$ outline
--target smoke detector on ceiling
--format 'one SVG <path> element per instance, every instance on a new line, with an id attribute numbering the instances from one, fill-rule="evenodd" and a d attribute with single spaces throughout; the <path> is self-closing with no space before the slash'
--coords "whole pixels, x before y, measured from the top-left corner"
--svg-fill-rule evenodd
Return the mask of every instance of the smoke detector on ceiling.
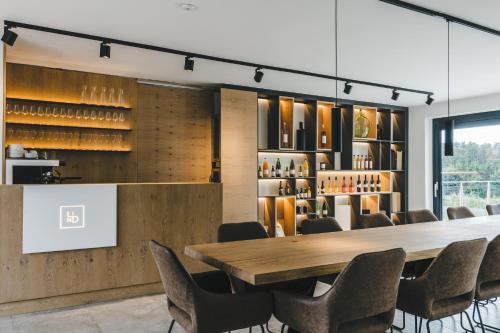
<path id="1" fill-rule="evenodd" d="M 186 11 L 191 12 L 189 11 L 194 11 L 198 9 L 198 6 L 194 4 L 190 3 L 181 3 L 178 5 L 182 10 Z"/>

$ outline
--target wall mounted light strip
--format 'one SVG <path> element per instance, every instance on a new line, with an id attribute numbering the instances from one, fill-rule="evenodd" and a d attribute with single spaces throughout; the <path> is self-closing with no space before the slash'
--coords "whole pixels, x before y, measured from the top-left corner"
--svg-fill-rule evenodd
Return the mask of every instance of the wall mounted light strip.
<path id="1" fill-rule="evenodd" d="M 470 21 L 466 20 L 441 12 L 430 9 L 423 7 L 410 3 L 404 1 L 396 0 L 379 0 L 379 1 L 396 6 L 403 8 L 426 15 L 439 17 L 448 21 L 468 27 L 474 29 L 491 34 L 495 35 L 500 37 L 500 31 L 495 29 L 484 26 Z"/>
<path id="2" fill-rule="evenodd" d="M 195 58 L 224 63 L 242 66 L 300 75 L 320 78 L 332 80 L 337 80 L 350 83 L 387 89 L 402 91 L 419 94 L 428 95 L 433 95 L 433 92 L 394 86 L 366 81 L 352 79 L 330 75 L 294 69 L 255 63 L 197 53 L 152 45 L 93 35 L 40 26 L 13 21 L 5 20 L 4 24 L 7 29 L 16 28 L 20 28 L 50 33 L 62 35 L 101 42 L 108 44 L 114 44 L 143 49 Z"/>

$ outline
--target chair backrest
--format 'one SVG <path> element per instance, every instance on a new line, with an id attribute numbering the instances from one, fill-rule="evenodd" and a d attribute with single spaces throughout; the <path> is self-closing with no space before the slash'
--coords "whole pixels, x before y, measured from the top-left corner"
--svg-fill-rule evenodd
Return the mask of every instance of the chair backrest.
<path id="1" fill-rule="evenodd" d="M 218 242 L 226 242 L 257 239 L 269 238 L 269 236 L 264 228 L 261 223 L 257 222 L 242 222 L 240 223 L 226 223 L 219 226 L 218 231 Z"/>
<path id="2" fill-rule="evenodd" d="M 166 295 L 167 299 L 186 312 L 191 314 L 194 304 L 194 290 L 196 285 L 192 278 L 180 261 L 176 255 L 170 248 L 163 246 L 155 241 L 151 240 L 149 243 L 151 251 L 159 271 Z"/>
<path id="3" fill-rule="evenodd" d="M 500 234 L 489 243 L 481 265 L 478 276 L 477 283 L 479 287 L 483 283 L 498 281 L 500 281 L 500 267 L 499 263 L 500 259 Z"/>
<path id="4" fill-rule="evenodd" d="M 473 213 L 469 208 L 465 207 L 451 207 L 447 208 L 447 213 L 449 220 L 453 220 L 460 219 L 475 217 Z"/>
<path id="5" fill-rule="evenodd" d="M 385 227 L 390 226 L 394 226 L 393 222 L 390 219 L 386 214 L 382 213 L 375 213 L 377 214 L 364 215 L 360 215 L 358 219 L 359 224 L 358 222 L 360 228 L 364 229 L 368 228 Z"/>
<path id="6" fill-rule="evenodd" d="M 399 248 L 380 252 L 367 253 L 356 256 L 337 277 L 331 289 L 322 296 L 320 301 L 325 302 L 331 317 L 330 323 L 337 325 L 351 321 L 385 314 L 392 318 L 385 318 L 392 323 L 396 304 L 398 288 L 402 271 L 404 266 L 406 255 L 403 249 Z M 330 330 L 336 332 L 339 330 Z"/>
<path id="7" fill-rule="evenodd" d="M 330 217 L 324 217 L 326 218 L 311 219 L 307 219 L 302 221 L 301 230 L 302 234 L 306 235 L 307 234 L 312 234 L 332 232 L 336 232 L 343 231 L 338 222 L 334 218 Z"/>
<path id="8" fill-rule="evenodd" d="M 495 204 L 497 205 L 487 205 L 486 208 L 488 215 L 500 215 L 500 204 Z"/>
<path id="9" fill-rule="evenodd" d="M 416 210 L 408 211 L 407 214 L 407 222 L 411 224 L 418 223 L 432 222 L 439 221 L 439 220 L 433 213 L 433 212 L 427 209 L 422 209 L 420 210 Z"/>
<path id="10" fill-rule="evenodd" d="M 429 284 L 427 288 L 431 294 L 432 300 L 443 300 L 465 295 L 473 297 L 479 270 L 487 247 L 487 240 L 484 238 L 472 240 L 455 242 L 450 244 L 444 249 L 439 254 L 420 278 L 426 280 Z"/>

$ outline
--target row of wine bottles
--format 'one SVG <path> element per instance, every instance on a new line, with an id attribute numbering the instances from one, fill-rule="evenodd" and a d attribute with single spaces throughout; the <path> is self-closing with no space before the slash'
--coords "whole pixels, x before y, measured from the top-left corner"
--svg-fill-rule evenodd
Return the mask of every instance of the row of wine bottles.
<path id="1" fill-rule="evenodd" d="M 352 162 L 352 169 L 355 170 L 373 170 L 374 160 L 371 155 L 353 155 Z"/>
<path id="2" fill-rule="evenodd" d="M 316 211 L 315 213 L 316 215 L 318 217 L 327 217 L 328 215 L 328 208 L 325 200 L 323 203 L 316 202 Z M 310 209 L 309 208 L 308 204 L 302 204 L 296 206 L 296 214 L 305 214 L 303 215 L 310 213 Z M 314 213 L 315 212 L 311 212 L 312 213 Z"/>
<path id="3" fill-rule="evenodd" d="M 290 160 L 290 165 L 286 165 L 283 170 L 280 159 L 278 157 L 275 165 L 270 165 L 266 158 L 264 158 L 263 164 L 258 166 L 258 178 L 272 178 L 295 177 L 309 177 L 309 164 L 306 158 L 304 162 L 298 166 L 298 170 L 295 169 L 295 163 L 293 159 Z"/>
<path id="4" fill-rule="evenodd" d="M 296 150 L 306 150 L 306 134 L 303 122 L 299 122 L 299 128 L 296 132 Z M 281 148 L 293 148 L 293 143 L 291 139 L 290 141 L 289 129 L 286 122 L 283 122 L 281 129 L 280 144 Z M 322 124 L 322 128 L 320 137 L 319 148 L 327 148 L 327 144 L 328 140 L 327 135 L 324 124 Z"/>
<path id="5" fill-rule="evenodd" d="M 369 182 L 366 174 L 364 177 L 364 181 L 361 181 L 360 175 L 358 175 L 356 186 L 354 186 L 353 179 L 351 175 L 349 181 L 346 181 L 346 177 L 344 176 L 341 182 L 336 176 L 333 181 L 333 183 L 329 176 L 325 187 L 325 181 L 323 180 L 318 188 L 318 194 L 342 193 L 365 192 L 381 192 L 381 183 L 379 174 L 375 182 L 373 174 Z"/>

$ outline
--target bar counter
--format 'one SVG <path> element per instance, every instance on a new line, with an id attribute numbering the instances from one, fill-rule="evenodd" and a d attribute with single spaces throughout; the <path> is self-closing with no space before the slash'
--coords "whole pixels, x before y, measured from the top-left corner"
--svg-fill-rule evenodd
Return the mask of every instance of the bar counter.
<path id="1" fill-rule="evenodd" d="M 194 272 L 209 268 L 183 255 L 185 245 L 212 242 L 216 241 L 216 229 L 222 222 L 222 184 L 212 183 L 157 183 L 153 184 L 117 184 L 117 209 L 116 214 L 117 246 L 98 248 L 28 254 L 23 254 L 23 185 L 0 185 L 0 315 L 44 310 L 93 302 L 162 292 L 160 279 L 148 246 L 148 241 L 154 239 L 174 249 L 188 269 Z M 24 207 L 25 211 L 31 207 Z"/>

